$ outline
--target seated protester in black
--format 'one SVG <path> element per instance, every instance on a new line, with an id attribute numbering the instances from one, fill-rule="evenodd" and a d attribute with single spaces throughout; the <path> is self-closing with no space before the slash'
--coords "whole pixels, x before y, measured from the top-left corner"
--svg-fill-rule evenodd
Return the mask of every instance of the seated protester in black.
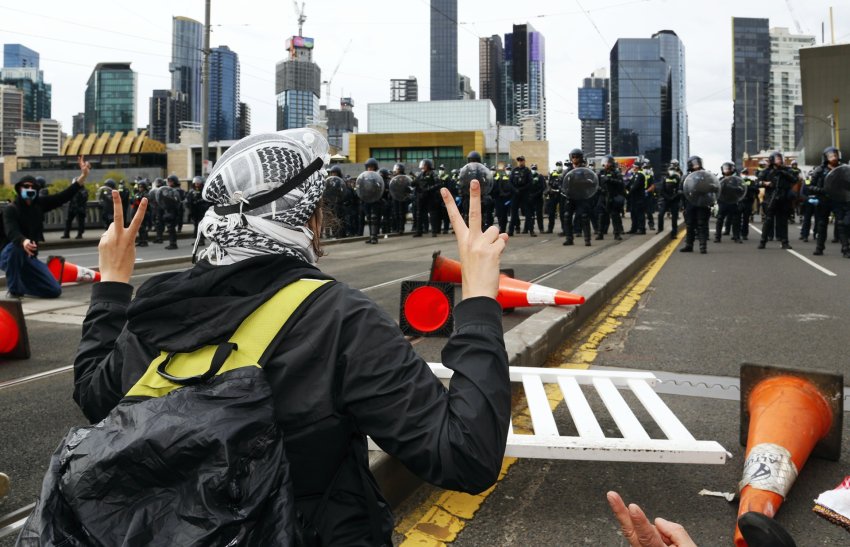
<path id="1" fill-rule="evenodd" d="M 444 488 L 477 494 L 495 483 L 502 464 L 510 417 L 510 385 L 497 292 L 500 256 L 508 239 L 495 226 L 481 233 L 480 185 L 471 185 L 470 226 L 465 225 L 448 191 L 441 190 L 458 242 L 464 278 L 463 299 L 455 308 L 455 330 L 442 351 L 443 363 L 456 372 L 446 389 L 402 335 L 394 319 L 361 292 L 317 270 L 324 168 L 328 161 L 328 142 L 316 131 L 300 129 L 249 137 L 232 146 L 216 164 L 204 187 L 203 198 L 212 204 L 199 226 L 198 237 L 209 241 L 195 266 L 183 272 L 162 274 L 141 285 L 134 299 L 129 283 L 135 257 L 134 240 L 139 222 L 126 229 L 116 220 L 99 247 L 103 282 L 95 284 L 76 359 L 74 399 L 92 424 L 104 419 L 136 384 L 162 352 L 190 352 L 202 346 L 220 344 L 255 310 L 295 281 L 307 279 L 322 283 L 291 317 L 282 336 L 267 347 L 264 371 L 273 396 L 274 417 L 283 434 L 292 479 L 296 515 L 317 535 L 320 545 L 391 545 L 393 517 L 368 468 L 367 435 L 424 480 Z"/>

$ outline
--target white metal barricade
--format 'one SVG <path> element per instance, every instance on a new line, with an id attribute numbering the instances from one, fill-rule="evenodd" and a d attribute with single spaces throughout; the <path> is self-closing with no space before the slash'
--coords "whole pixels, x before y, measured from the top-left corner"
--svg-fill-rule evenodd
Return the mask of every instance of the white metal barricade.
<path id="1" fill-rule="evenodd" d="M 707 464 L 724 464 L 729 453 L 716 441 L 697 441 L 653 389 L 658 379 L 650 372 L 581 370 L 549 368 L 510 367 L 510 381 L 523 384 L 534 434 L 515 434 L 512 422 L 507 441 L 506 456 L 530 458 L 642 462 Z M 564 401 L 577 432 L 575 436 L 560 435 L 543 384 L 557 384 L 563 394 Z M 582 389 L 582 385 L 593 387 L 620 431 L 623 437 L 606 437 Z M 621 393 L 620 389 L 631 391 L 667 438 L 651 438 Z M 448 379 L 454 372 L 438 363 L 428 363 L 437 378 Z M 376 445 L 370 440 L 370 448 L 377 449 Z"/>

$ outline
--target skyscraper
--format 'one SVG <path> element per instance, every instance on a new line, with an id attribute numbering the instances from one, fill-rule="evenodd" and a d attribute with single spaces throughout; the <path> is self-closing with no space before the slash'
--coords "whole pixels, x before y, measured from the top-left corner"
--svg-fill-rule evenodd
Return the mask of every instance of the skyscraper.
<path id="1" fill-rule="evenodd" d="M 741 163 L 744 154 L 752 155 L 768 148 L 770 63 L 769 19 L 755 18 L 742 18 L 732 17 L 733 73 L 733 97 L 732 160 Z"/>
<path id="2" fill-rule="evenodd" d="M 505 94 L 503 86 L 503 77 L 505 60 L 502 40 L 499 35 L 493 35 L 489 37 L 480 37 L 479 42 L 479 65 L 480 99 L 490 99 L 493 103 L 496 110 L 497 121 L 502 124 L 506 124 L 506 116 L 504 104 Z"/>
<path id="3" fill-rule="evenodd" d="M 770 52 L 771 57 L 769 95 L 769 148 L 787 151 L 799 150 L 798 139 L 802 139 L 802 131 L 797 131 L 798 120 L 795 116 L 795 108 L 799 110 L 802 106 L 799 52 L 800 48 L 815 45 L 815 37 L 810 35 L 791 35 L 787 28 L 772 28 L 769 32 L 771 45 Z"/>
<path id="4" fill-rule="evenodd" d="M 189 121 L 189 108 L 187 96 L 184 92 L 169 90 L 154 90 L 150 102 L 150 120 L 148 128 L 149 136 L 153 139 L 165 143 L 174 143 L 179 142 L 179 124 L 183 121 Z"/>
<path id="5" fill-rule="evenodd" d="M 411 75 L 408 79 L 391 79 L 391 102 L 404 101 L 418 101 L 418 83 L 416 77 Z"/>
<path id="6" fill-rule="evenodd" d="M 38 69 L 40 57 L 38 53 L 20 44 L 4 44 L 4 59 L 3 68 L 31 68 Z"/>
<path id="7" fill-rule="evenodd" d="M 250 135 L 251 133 L 251 110 L 249 105 L 241 101 L 238 106 L 237 125 L 237 139 L 241 139 Z"/>
<path id="8" fill-rule="evenodd" d="M 344 134 L 349 133 L 356 133 L 358 129 L 358 119 L 354 116 L 353 107 L 354 105 L 351 97 L 341 98 L 339 110 L 329 109 L 326 111 L 327 117 L 328 141 L 331 146 L 341 150 L 343 146 Z"/>
<path id="9" fill-rule="evenodd" d="M 613 155 L 636 156 L 645 156 L 656 166 L 666 165 L 673 159 L 688 158 L 688 136 L 685 88 L 684 46 L 674 31 L 663 30 L 648 38 L 625 38 L 617 40 L 610 54 L 610 136 Z"/>
<path id="10" fill-rule="evenodd" d="M 610 153 L 611 148 L 609 127 L 610 121 L 609 94 L 609 80 L 607 70 L 603 68 L 593 72 L 590 78 L 584 78 L 583 87 L 578 89 L 578 116 L 581 121 L 581 148 L 587 157 L 600 157 Z"/>
<path id="11" fill-rule="evenodd" d="M 189 104 L 190 121 L 201 122 L 201 93 L 203 34 L 203 24 L 197 21 L 186 17 L 178 16 L 172 18 L 172 57 L 169 67 L 172 77 L 171 89 L 185 93 Z"/>
<path id="12" fill-rule="evenodd" d="M 81 112 L 72 116 L 72 137 L 80 134 L 85 134 L 85 112 Z"/>
<path id="13" fill-rule="evenodd" d="M 13 86 L 0 84 L 0 155 L 12 155 L 16 154 L 16 132 L 20 130 L 23 126 L 23 94 L 20 90 Z"/>
<path id="14" fill-rule="evenodd" d="M 230 140 L 237 139 L 238 131 L 237 117 L 238 115 L 240 88 L 240 75 L 238 55 L 226 46 L 220 46 L 210 50 L 210 81 L 209 90 L 210 94 L 209 109 L 209 141 Z"/>
<path id="15" fill-rule="evenodd" d="M 130 67 L 130 63 L 99 63 L 93 71 L 88 81 L 85 96 L 85 125 L 87 133 L 124 132 L 136 130 L 136 101 L 137 75 Z"/>
<path id="16" fill-rule="evenodd" d="M 471 85 L 471 81 L 469 77 L 462 74 L 458 74 L 458 98 L 462 100 L 476 100 L 476 94 Z"/>
<path id="17" fill-rule="evenodd" d="M 319 66 L 312 61 L 313 39 L 300 36 L 293 36 L 287 39 L 286 46 L 290 57 L 277 63 L 276 70 L 277 130 L 303 127 L 318 120 L 320 110 L 321 74 Z"/>
<path id="18" fill-rule="evenodd" d="M 458 80 L 457 31 L 457 0 L 430 0 L 430 100 L 451 100 L 458 99 Z"/>
<path id="19" fill-rule="evenodd" d="M 529 24 L 513 25 L 513 32 L 505 35 L 504 52 L 503 100 L 505 109 L 505 124 L 516 125 L 523 127 L 523 140 L 546 140 L 545 57 L 545 38 Z"/>

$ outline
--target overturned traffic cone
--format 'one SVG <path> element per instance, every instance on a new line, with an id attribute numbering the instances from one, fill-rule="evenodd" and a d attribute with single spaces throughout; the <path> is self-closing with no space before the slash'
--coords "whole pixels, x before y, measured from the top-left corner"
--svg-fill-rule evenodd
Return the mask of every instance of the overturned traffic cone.
<path id="1" fill-rule="evenodd" d="M 78 282 L 98 282 L 102 279 L 100 272 L 71 263 L 61 256 L 49 256 L 47 264 L 48 268 L 53 275 L 60 284 Z"/>
<path id="2" fill-rule="evenodd" d="M 511 310 L 518 307 L 526 307 L 538 305 L 580 305 L 586 301 L 583 296 L 519 280 L 513 278 L 513 270 L 501 270 L 499 289 L 497 300 L 504 310 Z M 429 279 L 431 283 L 462 283 L 461 264 L 457 261 L 441 256 L 440 251 L 436 251 L 433 255 Z"/>
<path id="3" fill-rule="evenodd" d="M 448 283 L 429 283 L 414 281 L 404 281 L 401 286 L 400 317 L 399 325 L 404 335 L 423 336 L 449 336 L 453 328 L 454 286 Z"/>
<path id="4" fill-rule="evenodd" d="M 21 302 L 17 300 L 0 300 L 0 359 L 26 359 L 30 357 L 30 349 Z"/>
<path id="5" fill-rule="evenodd" d="M 757 512 L 773 518 L 790 490 L 798 474 L 811 454 L 835 460 L 839 460 L 843 411 L 843 376 L 831 374 L 744 364 L 741 368 L 741 442 L 747 445 L 740 494 L 739 517 L 749 512 Z M 748 545 L 737 527 L 735 533 L 735 546 L 742 547 Z"/>

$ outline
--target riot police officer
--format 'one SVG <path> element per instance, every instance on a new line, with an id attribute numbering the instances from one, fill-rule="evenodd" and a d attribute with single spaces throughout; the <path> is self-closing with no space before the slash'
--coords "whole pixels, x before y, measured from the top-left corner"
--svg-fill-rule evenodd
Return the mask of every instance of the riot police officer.
<path id="1" fill-rule="evenodd" d="M 662 233 L 664 230 L 664 224 L 666 213 L 670 212 L 671 218 L 671 226 L 670 239 L 676 239 L 678 231 L 678 226 L 679 212 L 681 208 L 682 182 L 681 171 L 678 167 L 678 160 L 672 160 L 666 174 L 660 184 L 656 186 L 658 197 L 658 212 L 657 233 Z"/>
<path id="2" fill-rule="evenodd" d="M 801 227 L 799 239 L 805 242 L 809 241 L 809 234 L 812 230 L 813 218 L 815 218 L 816 207 L 819 202 L 819 198 L 810 192 L 812 183 L 812 179 L 811 174 L 805 178 L 801 187 L 801 193 L 802 202 L 800 206 L 801 220 Z"/>
<path id="3" fill-rule="evenodd" d="M 593 198 L 587 199 L 576 199 L 567 195 L 564 220 L 565 234 L 565 240 L 562 245 L 569 246 L 574 244 L 574 233 L 577 225 L 579 230 L 584 236 L 586 246 L 591 246 L 591 229 L 590 218 L 594 210 L 594 203 Z M 566 178 L 572 170 L 581 167 L 585 167 L 586 163 L 583 151 L 577 148 L 572 150 L 569 155 L 570 164 L 564 176 L 564 181 L 562 181 L 562 193 L 566 191 Z"/>
<path id="4" fill-rule="evenodd" d="M 503 170 L 497 171 L 494 177 L 494 188 L 493 192 L 495 197 L 495 215 L 498 222 L 500 233 L 506 233 L 508 229 L 508 216 L 512 201 L 514 200 L 515 192 L 511 182 L 510 171 L 510 167 L 508 166 Z"/>
<path id="5" fill-rule="evenodd" d="M 810 192 L 818 197 L 818 203 L 816 207 L 816 244 L 815 255 L 823 255 L 828 229 L 829 218 L 831 213 L 835 213 L 836 232 L 841 245 L 842 255 L 846 258 L 850 258 L 850 206 L 845 203 L 838 203 L 831 199 L 824 190 L 826 176 L 833 170 L 843 164 L 841 160 L 840 151 L 834 147 L 827 147 L 823 152 L 821 165 L 814 170 Z"/>
<path id="6" fill-rule="evenodd" d="M 392 200 L 392 211 L 393 221 L 392 223 L 395 228 L 396 233 L 401 234 L 405 234 L 407 214 L 410 204 L 410 200 L 400 201 Z M 406 168 L 403 163 L 395 163 L 392 174 L 394 176 L 405 175 Z"/>
<path id="7" fill-rule="evenodd" d="M 101 218 L 104 229 L 108 229 L 109 225 L 114 221 L 114 206 L 112 198 L 112 191 L 116 189 L 116 184 L 114 180 L 110 178 L 105 181 L 103 186 L 98 191 L 98 200 L 100 204 L 101 212 Z"/>
<path id="8" fill-rule="evenodd" d="M 741 171 L 745 192 L 744 197 L 739 203 L 739 209 L 741 214 L 740 219 L 740 231 L 741 239 L 745 241 L 748 240 L 749 224 L 752 219 L 754 206 L 758 198 L 759 187 L 756 180 L 749 175 L 749 170 L 745 168 Z"/>
<path id="9" fill-rule="evenodd" d="M 680 250 L 680 252 L 693 252 L 693 247 L 695 239 L 699 240 L 700 254 L 707 254 L 707 244 L 709 229 L 709 219 L 711 215 L 710 207 L 695 203 L 690 197 L 686 195 L 685 200 L 685 220 L 687 229 L 685 244 Z M 698 156 L 690 156 L 687 162 L 687 169 L 689 174 L 704 170 L 702 158 Z"/>
<path id="10" fill-rule="evenodd" d="M 642 168 L 642 172 L 645 178 L 646 184 L 645 211 L 645 217 L 650 230 L 655 230 L 655 214 L 657 211 L 657 201 L 655 179 L 654 172 L 649 160 L 646 160 Z"/>
<path id="11" fill-rule="evenodd" d="M 560 220 L 562 235 L 564 235 L 564 220 L 563 222 L 564 207 L 563 203 L 564 199 L 561 193 L 561 181 L 564 174 L 562 161 L 557 161 L 554 171 L 549 174 L 545 195 L 546 199 L 545 206 L 545 211 L 548 218 L 548 227 L 545 233 L 552 234 L 554 229 L 556 214 Z"/>
<path id="12" fill-rule="evenodd" d="M 437 177 L 440 182 L 440 187 L 444 187 L 448 189 L 450 193 L 453 197 L 457 197 L 457 188 L 453 183 L 453 179 L 450 173 L 446 169 L 444 165 L 440 163 L 437 173 Z M 447 210 L 441 199 L 440 202 L 440 216 L 443 234 L 448 234 L 450 223 Z"/>
<path id="13" fill-rule="evenodd" d="M 64 234 L 61 237 L 61 239 L 69 239 L 73 221 L 77 219 L 77 234 L 74 239 L 82 239 L 85 228 L 85 222 L 86 218 L 88 197 L 89 197 L 87 189 L 81 185 L 78 191 L 71 199 L 68 204 L 68 214 L 66 218 Z"/>
<path id="14" fill-rule="evenodd" d="M 423 233 L 427 231 L 430 225 L 432 237 L 438 237 L 441 221 L 441 200 L 437 201 L 439 197 L 440 182 L 433 169 L 433 160 L 424 158 L 420 163 L 420 171 L 417 175 L 415 180 L 417 216 L 417 223 L 415 232 L 413 237 L 422 237 Z"/>
<path id="15" fill-rule="evenodd" d="M 544 193 L 546 189 L 546 178 L 538 172 L 537 164 L 531 164 L 531 186 L 529 196 L 530 207 L 539 232 L 543 233 L 544 229 L 543 224 Z M 530 230 L 533 235 L 533 222 Z"/>
<path id="16" fill-rule="evenodd" d="M 637 234 L 641 235 L 646 234 L 646 200 L 648 183 L 642 169 L 642 163 L 639 161 L 635 161 L 628 184 L 628 200 L 630 213 L 631 223 L 629 234 Z"/>
<path id="17" fill-rule="evenodd" d="M 182 203 L 179 186 L 179 180 L 177 176 L 172 174 L 167 177 L 166 182 L 166 186 L 161 187 L 157 193 L 156 198 L 158 207 L 162 212 L 162 221 L 168 233 L 169 241 L 169 245 L 164 248 L 168 250 L 177 250 L 177 231 L 178 217 Z"/>
<path id="18" fill-rule="evenodd" d="M 136 188 L 131 203 L 132 216 L 134 217 L 138 212 L 142 200 L 149 197 L 148 182 L 145 178 L 137 182 Z M 144 217 L 140 225 L 136 245 L 140 247 L 148 247 L 148 235 L 151 225 L 151 209 L 149 206 L 145 212 Z"/>
<path id="19" fill-rule="evenodd" d="M 519 232 L 521 221 L 520 214 L 525 214 L 525 226 L 524 230 L 529 232 L 531 237 L 536 237 L 533 226 L 534 222 L 534 212 L 531 206 L 530 198 L 531 186 L 531 171 L 525 166 L 525 156 L 519 156 L 516 158 L 517 166 L 510 174 L 510 182 L 515 191 L 514 198 L 511 204 L 511 217 L 508 232 L 509 236 L 513 236 L 515 231 Z"/>
<path id="20" fill-rule="evenodd" d="M 599 207 L 598 220 L 599 232 L 596 239 L 602 240 L 609 224 L 613 225 L 614 240 L 622 240 L 623 228 L 621 212 L 625 199 L 625 185 L 617 163 L 614 157 L 610 155 L 606 155 L 603 160 L 602 169 L 598 172 L 599 184 Z"/>
<path id="21" fill-rule="evenodd" d="M 189 218 L 194 226 L 194 230 L 193 237 L 198 238 L 198 225 L 205 215 L 211 204 L 203 199 L 202 195 L 204 180 L 202 176 L 194 176 L 192 183 L 192 187 L 186 195 L 186 205 L 189 211 Z M 205 239 L 201 236 L 200 241 L 201 245 L 205 244 Z"/>
<path id="22" fill-rule="evenodd" d="M 764 250 L 770 234 L 775 233 L 775 237 L 781 242 L 782 249 L 791 249 L 788 237 L 788 223 L 792 205 L 792 187 L 797 179 L 793 172 L 785 166 L 783 157 L 780 152 L 774 152 L 769 156 L 767 168 L 759 174 L 759 180 L 765 191 L 765 199 L 763 205 L 765 214 L 764 229 L 758 248 Z"/>
<path id="23" fill-rule="evenodd" d="M 715 236 L 714 241 L 719 244 L 722 239 L 724 225 L 731 225 L 732 242 L 743 243 L 740 236 L 740 211 L 738 202 L 731 203 L 720 200 L 718 204 L 718 210 L 715 228 Z M 733 177 L 737 176 L 737 170 L 734 162 L 724 162 L 721 166 L 721 173 L 723 177 Z"/>
<path id="24" fill-rule="evenodd" d="M 368 224 L 369 238 L 364 242 L 368 244 L 378 244 L 378 235 L 380 227 L 380 215 L 382 211 L 382 205 L 380 199 L 374 202 L 368 203 L 364 202 L 361 196 L 361 205 L 366 224 Z M 377 160 L 373 158 L 369 158 L 365 163 L 365 172 L 379 172 L 379 164 Z"/>

